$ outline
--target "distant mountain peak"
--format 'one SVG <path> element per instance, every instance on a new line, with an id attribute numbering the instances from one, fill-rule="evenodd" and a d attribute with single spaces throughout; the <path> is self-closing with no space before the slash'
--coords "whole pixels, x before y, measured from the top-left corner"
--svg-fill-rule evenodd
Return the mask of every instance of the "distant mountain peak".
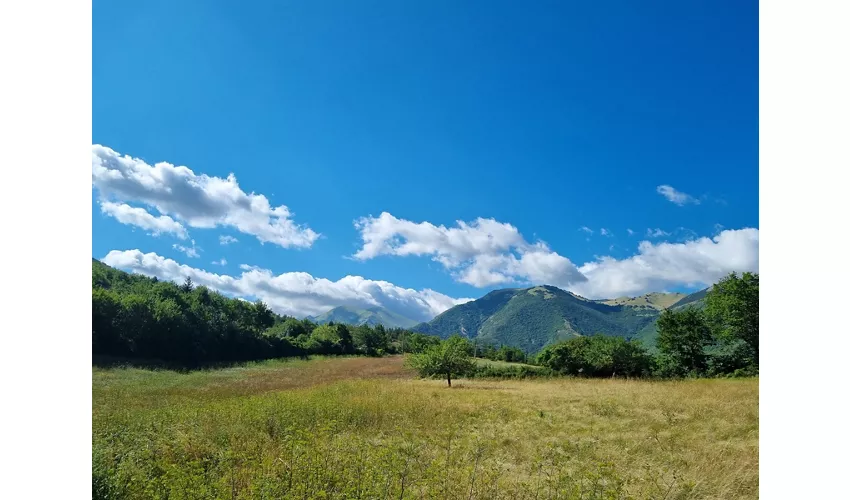
<path id="1" fill-rule="evenodd" d="M 444 312 L 429 322 L 417 325 L 414 329 L 423 333 L 438 335 L 445 338 L 452 334 L 459 333 L 482 342 L 498 345 L 502 344 L 518 347 L 528 352 L 536 352 L 549 343 L 579 335 L 590 335 L 598 333 L 626 337 L 634 335 L 657 317 L 658 310 L 607 304 L 590 300 L 551 285 L 541 285 L 527 288 L 494 290 L 477 300 L 458 305 Z"/>
<path id="2" fill-rule="evenodd" d="M 324 313 L 314 317 L 309 317 L 310 320 L 320 324 L 325 324 L 330 322 L 337 323 L 343 323 L 357 326 L 365 324 L 375 326 L 379 324 L 389 328 L 410 328 L 417 324 L 417 321 L 411 319 L 378 306 L 374 306 L 363 309 L 359 309 L 347 306 L 338 306 Z"/>
<path id="3" fill-rule="evenodd" d="M 604 299 L 597 302 L 610 305 L 619 306 L 624 306 L 650 308 L 661 311 L 672 306 L 687 296 L 687 294 L 678 293 L 652 292 L 646 294 L 634 297 L 620 297 L 613 299 Z"/>

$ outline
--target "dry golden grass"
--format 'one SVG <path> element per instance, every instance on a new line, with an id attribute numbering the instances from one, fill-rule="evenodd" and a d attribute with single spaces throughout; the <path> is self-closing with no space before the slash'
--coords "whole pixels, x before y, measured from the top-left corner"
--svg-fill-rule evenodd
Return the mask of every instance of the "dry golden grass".
<path id="1" fill-rule="evenodd" d="M 661 293 L 655 292 L 636 297 L 621 297 L 602 301 L 602 303 L 616 306 L 616 305 L 639 306 L 650 307 L 658 310 L 662 310 L 671 306 L 688 295 L 681 293 Z"/>
<path id="2" fill-rule="evenodd" d="M 107 498 L 690 498 L 732 499 L 758 497 L 758 380 L 639 381 L 562 379 L 513 381 L 460 380 L 449 390 L 443 381 L 419 380 L 404 368 L 400 357 L 382 358 L 344 358 L 262 363 L 247 367 L 185 374 L 127 369 L 93 371 L 94 497 Z"/>

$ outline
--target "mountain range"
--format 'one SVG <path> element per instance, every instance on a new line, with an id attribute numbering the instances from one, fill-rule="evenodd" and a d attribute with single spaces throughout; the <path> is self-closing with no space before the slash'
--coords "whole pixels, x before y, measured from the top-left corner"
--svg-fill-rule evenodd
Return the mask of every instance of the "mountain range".
<path id="1" fill-rule="evenodd" d="M 517 347 L 529 353 L 537 352 L 547 344 L 572 337 L 599 333 L 640 340 L 650 349 L 654 349 L 657 335 L 656 322 L 663 310 L 690 307 L 702 307 L 708 288 L 687 295 L 679 293 L 651 293 L 636 297 L 622 297 L 614 299 L 590 300 L 553 286 L 495 290 L 478 299 L 452 307 L 429 321 L 421 323 L 380 307 L 361 309 L 344 306 L 336 307 L 320 315 L 305 318 L 320 324 L 337 323 L 404 328 L 445 338 L 457 333 L 482 343 Z M 93 258 L 93 268 L 112 269 Z"/>
<path id="2" fill-rule="evenodd" d="M 655 324 L 662 311 L 669 308 L 676 309 L 690 305 L 699 307 L 707 289 L 688 295 L 677 293 L 652 293 L 637 297 L 602 300 L 590 300 L 552 286 L 538 286 L 529 288 L 496 290 L 479 299 L 453 307 L 428 322 L 417 325 L 412 330 L 445 338 L 455 333 L 485 343 L 517 347 L 529 353 L 538 351 L 547 344 L 572 337 L 599 333 L 641 340 L 649 348 L 653 350 L 657 333 Z"/>
<path id="3" fill-rule="evenodd" d="M 339 306 L 317 316 L 309 316 L 305 318 L 318 324 L 337 323 L 343 323 L 358 326 L 366 324 L 372 326 L 380 324 L 388 328 L 400 327 L 401 328 L 410 328 L 416 325 L 417 321 L 408 318 L 380 307 L 373 307 L 366 309 L 357 309 L 345 306 Z"/>

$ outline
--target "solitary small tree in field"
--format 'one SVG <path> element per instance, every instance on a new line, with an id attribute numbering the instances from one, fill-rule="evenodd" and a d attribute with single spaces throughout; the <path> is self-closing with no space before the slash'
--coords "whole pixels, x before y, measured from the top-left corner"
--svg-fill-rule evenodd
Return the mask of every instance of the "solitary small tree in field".
<path id="1" fill-rule="evenodd" d="M 460 375 L 469 370 L 473 364 L 470 354 L 471 347 L 468 341 L 459 336 L 455 335 L 448 339 L 427 349 L 422 353 L 411 356 L 410 363 L 423 376 L 441 375 L 445 377 L 450 388 L 452 376 Z"/>

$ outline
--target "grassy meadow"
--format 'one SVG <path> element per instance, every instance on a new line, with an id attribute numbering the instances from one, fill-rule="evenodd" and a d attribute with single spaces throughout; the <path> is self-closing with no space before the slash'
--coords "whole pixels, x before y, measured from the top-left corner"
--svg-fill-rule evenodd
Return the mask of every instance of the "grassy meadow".
<path id="1" fill-rule="evenodd" d="M 355 357 L 261 362 L 233 368 L 185 373 L 131 368 L 93 368 L 93 498 L 347 498 L 560 499 L 678 498 L 729 499 L 758 497 L 758 379 L 731 379 L 672 381 L 635 381 L 600 379 L 541 378 L 525 380 L 457 380 L 449 390 L 443 380 L 421 380 L 405 367 L 401 356 L 378 358 Z"/>

